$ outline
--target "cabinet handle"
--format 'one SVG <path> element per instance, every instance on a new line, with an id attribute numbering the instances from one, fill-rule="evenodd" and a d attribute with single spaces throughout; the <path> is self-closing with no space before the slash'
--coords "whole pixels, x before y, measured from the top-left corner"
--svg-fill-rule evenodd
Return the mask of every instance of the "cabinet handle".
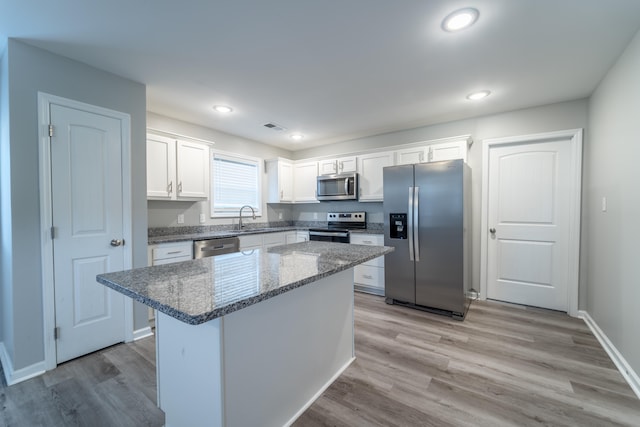
<path id="1" fill-rule="evenodd" d="M 181 181 L 178 185 L 178 192 L 181 193 L 182 191 L 182 183 Z"/>
<path id="2" fill-rule="evenodd" d="M 280 193 L 280 199 L 283 199 L 283 190 L 281 190 Z"/>
<path id="3" fill-rule="evenodd" d="M 363 275 L 363 277 L 367 279 L 371 280 L 374 278 L 370 275 Z"/>
<path id="4" fill-rule="evenodd" d="M 420 152 L 419 155 L 419 160 L 420 162 L 424 162 L 424 152 Z"/>
<path id="5" fill-rule="evenodd" d="M 431 162 L 433 159 L 433 148 L 431 147 L 429 147 L 428 157 L 428 161 Z"/>
<path id="6" fill-rule="evenodd" d="M 168 186 L 168 194 L 171 194 L 173 191 L 173 183 L 171 180 Z"/>
<path id="7" fill-rule="evenodd" d="M 167 252 L 167 255 L 178 254 L 182 252 L 183 251 L 177 250 L 179 251 L 173 251 Z"/>
<path id="8" fill-rule="evenodd" d="M 339 167 L 340 171 L 343 171 L 344 167 L 344 162 L 339 162 Z"/>
<path id="9" fill-rule="evenodd" d="M 364 240 L 363 243 L 366 244 L 372 244 L 374 243 L 370 240 Z"/>

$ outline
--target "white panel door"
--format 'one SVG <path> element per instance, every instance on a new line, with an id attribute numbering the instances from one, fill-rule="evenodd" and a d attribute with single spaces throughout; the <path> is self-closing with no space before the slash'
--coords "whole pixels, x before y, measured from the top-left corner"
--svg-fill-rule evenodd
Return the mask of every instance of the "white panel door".
<path id="1" fill-rule="evenodd" d="M 111 240 L 123 240 L 122 140 L 121 122 L 117 119 L 75 109 L 51 104 L 51 121 L 55 130 L 51 143 L 52 197 L 52 213 L 56 234 L 53 243 L 54 260 L 55 316 L 59 337 L 56 343 L 57 364 L 65 361 L 123 341 L 125 337 L 124 306 L 124 296 L 96 282 L 96 274 L 124 269 L 124 247 Z"/>
<path id="2" fill-rule="evenodd" d="M 487 298 L 564 311 L 568 308 L 569 239 L 572 192 L 571 161 L 571 147 L 567 141 L 557 141 L 499 146 L 491 148 L 489 156 L 488 254 L 487 261 Z"/>

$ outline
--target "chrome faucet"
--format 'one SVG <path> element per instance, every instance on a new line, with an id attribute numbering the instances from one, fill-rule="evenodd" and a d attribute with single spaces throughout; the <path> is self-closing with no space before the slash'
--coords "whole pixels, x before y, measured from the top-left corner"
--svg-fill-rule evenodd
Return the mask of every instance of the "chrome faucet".
<path id="1" fill-rule="evenodd" d="M 249 205 L 245 205 L 240 208 L 238 226 L 238 230 L 242 230 L 243 226 L 242 219 L 242 212 L 244 208 L 250 208 L 252 212 L 252 219 L 255 220 L 256 218 L 255 212 L 253 208 Z"/>

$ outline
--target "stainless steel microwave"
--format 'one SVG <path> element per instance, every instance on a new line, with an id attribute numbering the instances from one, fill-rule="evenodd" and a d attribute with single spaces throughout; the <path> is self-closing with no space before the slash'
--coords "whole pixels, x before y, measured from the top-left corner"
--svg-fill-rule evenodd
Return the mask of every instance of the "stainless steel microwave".
<path id="1" fill-rule="evenodd" d="M 326 175 L 317 177 L 317 199 L 321 201 L 334 200 L 357 200 L 358 196 L 358 173 L 350 173 L 348 174 Z"/>

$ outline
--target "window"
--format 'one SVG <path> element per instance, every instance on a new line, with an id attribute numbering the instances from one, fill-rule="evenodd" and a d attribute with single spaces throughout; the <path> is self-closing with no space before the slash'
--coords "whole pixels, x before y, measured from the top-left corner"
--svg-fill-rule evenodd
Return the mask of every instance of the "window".
<path id="1" fill-rule="evenodd" d="M 262 202 L 261 197 L 262 190 L 261 179 L 262 174 L 261 167 L 262 162 L 260 159 L 231 154 L 214 153 L 212 159 L 211 172 L 211 217 L 228 217 L 237 216 L 240 209 L 243 205 L 248 205 L 254 208 L 256 215 L 261 215 Z"/>

